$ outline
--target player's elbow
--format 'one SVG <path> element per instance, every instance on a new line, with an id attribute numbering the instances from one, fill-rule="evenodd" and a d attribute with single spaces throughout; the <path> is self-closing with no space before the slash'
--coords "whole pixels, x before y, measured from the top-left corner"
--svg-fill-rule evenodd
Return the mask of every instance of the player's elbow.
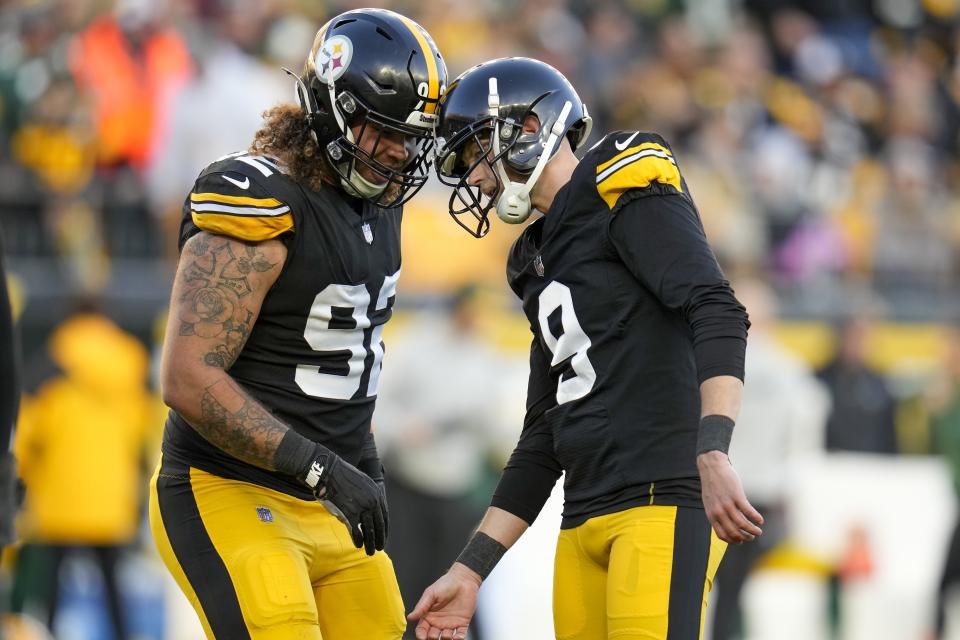
<path id="1" fill-rule="evenodd" d="M 166 406 L 178 412 L 186 402 L 186 386 L 179 381 L 176 376 L 171 376 L 167 375 L 161 377 L 161 394 L 162 400 Z"/>
<path id="2" fill-rule="evenodd" d="M 197 395 L 197 390 L 204 387 L 201 380 L 189 367 L 177 366 L 169 359 L 165 358 L 161 368 L 160 376 L 161 396 L 164 404 L 175 411 L 182 412 Z"/>

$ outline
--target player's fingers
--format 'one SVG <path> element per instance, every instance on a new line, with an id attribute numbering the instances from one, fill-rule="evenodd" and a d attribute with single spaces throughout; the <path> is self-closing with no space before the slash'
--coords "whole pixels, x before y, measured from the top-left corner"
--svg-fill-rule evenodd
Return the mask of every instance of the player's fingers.
<path id="1" fill-rule="evenodd" d="M 741 512 L 737 511 L 732 517 L 734 523 L 740 531 L 749 535 L 751 540 L 752 539 L 763 534 L 762 529 L 752 522 Z"/>
<path id="2" fill-rule="evenodd" d="M 746 516 L 741 513 L 736 519 L 737 525 L 743 533 L 748 534 L 751 540 L 763 535 L 763 529 L 752 523 Z"/>
<path id="3" fill-rule="evenodd" d="M 735 508 L 731 507 L 731 510 L 725 512 L 725 518 L 724 520 L 726 533 L 729 537 L 728 541 L 737 544 L 750 541 L 754 539 L 755 535 L 751 529 L 759 531 L 759 529 L 753 525 Z"/>
<path id="4" fill-rule="evenodd" d="M 441 630 L 435 627 L 431 627 L 428 633 L 428 640 L 440 640 L 441 634 Z"/>
<path id="5" fill-rule="evenodd" d="M 721 524 L 716 518 L 712 516 L 708 516 L 708 520 L 713 530 L 716 534 L 718 538 L 725 542 L 728 542 L 726 533 Z"/>
<path id="6" fill-rule="evenodd" d="M 388 503 L 387 505 L 385 490 L 381 488 L 381 497 L 379 501 L 379 507 L 382 515 L 383 523 L 383 532 L 384 544 L 385 546 L 385 541 L 388 537 L 389 527 L 389 514 Z"/>
<path id="7" fill-rule="evenodd" d="M 377 550 L 381 550 L 385 547 L 386 531 L 386 523 L 384 519 L 384 513 L 380 507 L 380 505 L 374 506 L 373 515 L 373 528 L 375 548 Z"/>
<path id="8" fill-rule="evenodd" d="M 763 533 L 761 528 L 758 526 L 762 521 L 762 517 L 752 506 L 741 491 L 738 495 L 733 495 L 728 503 L 724 503 L 724 510 L 726 514 L 738 531 L 745 533 L 744 540 L 751 540 Z M 754 517 L 750 517 L 752 513 Z"/>
<path id="9" fill-rule="evenodd" d="M 377 551 L 376 542 L 376 528 L 374 524 L 374 518 L 372 512 L 367 512 L 363 513 L 362 520 L 363 545 L 365 551 L 368 556 L 372 556 Z"/>
<path id="10" fill-rule="evenodd" d="M 430 610 L 436 600 L 432 590 L 428 588 L 422 595 L 413 610 L 406 618 L 411 621 L 419 620 Z M 423 621 L 421 624 L 425 624 Z"/>
<path id="11" fill-rule="evenodd" d="M 729 544 L 733 544 L 737 545 L 750 540 L 738 531 L 735 532 L 728 529 L 723 529 L 721 534 L 718 530 L 718 537 Z"/>
<path id="12" fill-rule="evenodd" d="M 355 547 L 359 549 L 363 547 L 363 534 L 361 525 L 359 521 L 355 522 L 350 521 L 349 524 L 352 541 Z"/>
<path id="13" fill-rule="evenodd" d="M 753 523 L 759 526 L 764 524 L 764 519 L 761 513 L 754 508 L 744 495 L 740 500 L 737 501 L 737 506 L 741 513 Z"/>
<path id="14" fill-rule="evenodd" d="M 738 544 L 741 540 L 737 528 L 732 524 L 724 511 L 720 510 L 711 515 L 709 519 L 715 531 L 720 539 L 728 543 Z"/>
<path id="15" fill-rule="evenodd" d="M 728 542 L 737 544 L 749 541 L 762 534 L 762 530 L 753 523 L 748 520 L 739 507 L 739 502 L 735 496 L 726 496 L 719 504 L 716 515 L 718 521 L 722 523 L 722 527 L 726 536 L 721 538 Z M 746 498 L 742 496 L 743 502 L 746 502 Z"/>
<path id="16" fill-rule="evenodd" d="M 419 622 L 416 628 L 416 632 L 415 633 L 417 640 L 426 640 L 427 636 L 430 626 L 425 620 Z"/>

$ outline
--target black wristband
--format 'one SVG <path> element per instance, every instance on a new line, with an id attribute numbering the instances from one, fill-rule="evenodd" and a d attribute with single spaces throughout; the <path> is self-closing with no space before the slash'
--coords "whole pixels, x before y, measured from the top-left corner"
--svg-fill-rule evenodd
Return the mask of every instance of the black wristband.
<path id="1" fill-rule="evenodd" d="M 505 546 L 482 532 L 476 532 L 458 557 L 456 561 L 464 565 L 479 574 L 481 580 L 485 580 L 507 550 Z"/>
<path id="2" fill-rule="evenodd" d="M 282 439 L 274 455 L 274 465 L 277 471 L 292 476 L 302 479 L 317 457 L 319 447 L 325 453 L 325 448 L 301 435 L 292 429 L 289 429 Z"/>
<path id="3" fill-rule="evenodd" d="M 715 414 L 706 416 L 700 419 L 697 441 L 697 455 L 707 452 L 717 450 L 728 454 L 729 447 L 735 423 L 732 419 L 724 415 Z"/>

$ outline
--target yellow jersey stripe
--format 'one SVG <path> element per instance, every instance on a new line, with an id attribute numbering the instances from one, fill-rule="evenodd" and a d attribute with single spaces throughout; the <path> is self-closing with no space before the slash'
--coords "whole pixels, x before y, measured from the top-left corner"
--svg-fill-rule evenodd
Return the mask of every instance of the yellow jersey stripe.
<path id="1" fill-rule="evenodd" d="M 654 150 L 644 150 L 623 159 L 599 175 L 597 179 L 598 193 L 611 209 L 615 207 L 621 195 L 629 190 L 648 187 L 654 182 L 673 186 L 678 193 L 683 191 L 679 170 L 671 158 L 664 158 L 661 152 Z"/>
<path id="2" fill-rule="evenodd" d="M 655 158 L 667 162 L 676 168 L 676 164 L 672 157 L 665 154 L 661 151 L 653 149 L 646 149 L 627 156 L 614 163 L 598 174 L 596 180 L 598 184 L 602 182 L 628 165 L 646 158 Z"/>
<path id="3" fill-rule="evenodd" d="M 637 152 L 645 150 L 654 150 L 659 151 L 672 158 L 672 152 L 667 148 L 659 144 L 650 142 L 646 142 L 627 149 L 618 154 L 608 161 L 597 166 L 597 173 L 599 174 L 620 160 Z"/>
<path id="4" fill-rule="evenodd" d="M 278 236 L 295 228 L 292 214 L 288 213 L 277 216 L 264 216 L 260 217 L 191 211 L 192 219 L 197 227 L 210 233 L 226 236 L 249 242 L 261 242 Z"/>
<path id="5" fill-rule="evenodd" d="M 274 198 L 255 198 L 244 196 L 235 196 L 209 192 L 203 193 L 191 193 L 190 198 L 192 203 L 208 202 L 212 202 L 224 204 L 241 205 L 269 208 L 282 206 L 283 202 Z"/>
<path id="6" fill-rule="evenodd" d="M 396 14 L 405 25 L 406 25 L 420 45 L 425 58 L 428 72 L 428 90 L 427 95 L 424 101 L 424 112 L 430 114 L 434 114 L 437 108 L 440 96 L 440 81 L 437 61 L 433 54 L 433 51 L 421 29 L 411 20 L 405 16 Z"/>

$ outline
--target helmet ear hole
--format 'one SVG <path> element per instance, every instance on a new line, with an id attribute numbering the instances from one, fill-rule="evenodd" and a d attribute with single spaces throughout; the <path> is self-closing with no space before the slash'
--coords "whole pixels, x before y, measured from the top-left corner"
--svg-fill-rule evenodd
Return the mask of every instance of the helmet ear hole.
<path id="1" fill-rule="evenodd" d="M 590 135 L 592 128 L 592 118 L 586 112 L 586 107 L 584 104 L 584 116 L 570 128 L 569 137 L 572 149 L 575 151 L 586 142 Z"/>

